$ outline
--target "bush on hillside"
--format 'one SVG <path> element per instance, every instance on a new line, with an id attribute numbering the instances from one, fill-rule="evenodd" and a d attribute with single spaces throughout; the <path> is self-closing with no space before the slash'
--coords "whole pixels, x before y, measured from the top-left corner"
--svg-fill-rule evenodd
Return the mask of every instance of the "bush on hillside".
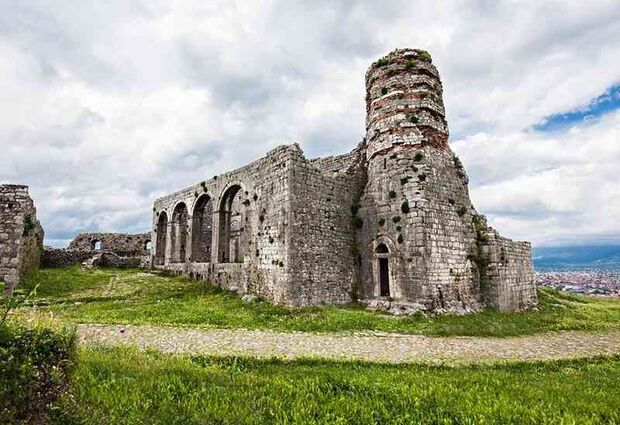
<path id="1" fill-rule="evenodd" d="M 17 297 L 3 298 L 0 302 L 0 424 L 31 424 L 46 423 L 60 398 L 68 390 L 71 373 L 76 361 L 76 335 L 74 330 L 65 329 L 57 331 L 41 327 L 29 328 L 20 325 L 8 324 L 7 318 L 11 309 L 17 307 L 30 297 Z"/>
<path id="2" fill-rule="evenodd" d="M 2 325 L 0 329 L 0 385 L 0 423 L 44 423 L 60 398 L 68 389 L 70 376 L 76 360 L 75 339 L 75 331 L 55 331 L 43 328 L 28 329 L 21 327 Z"/>

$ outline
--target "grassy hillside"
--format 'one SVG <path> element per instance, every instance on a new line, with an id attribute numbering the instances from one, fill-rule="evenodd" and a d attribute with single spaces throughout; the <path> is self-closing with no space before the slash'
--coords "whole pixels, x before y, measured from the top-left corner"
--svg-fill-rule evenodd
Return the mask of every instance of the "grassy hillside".
<path id="1" fill-rule="evenodd" d="M 65 407 L 69 412 L 74 405 L 73 421 L 86 424 L 390 424 L 604 424 L 620 423 L 620 357 L 546 363 L 528 363 L 458 367 L 419 365 L 391 365 L 305 360 L 294 361 L 178 356 L 138 352 L 126 349 L 82 351 L 75 381 L 74 399 L 66 399 Z M 72 422 L 65 415 L 60 422 Z"/>
<path id="2" fill-rule="evenodd" d="M 291 309 L 260 302 L 245 304 L 238 295 L 227 292 L 205 283 L 182 277 L 174 277 L 131 270 L 104 269 L 87 271 L 75 267 L 63 269 L 43 269 L 29 276 L 25 289 L 38 285 L 36 314 L 48 316 L 52 314 L 66 322 L 125 324 L 150 324 L 216 328 L 270 329 L 284 331 L 353 331 L 368 330 L 436 335 L 510 336 L 561 330 L 580 330 L 591 331 L 620 329 L 620 300 L 574 296 L 547 289 L 539 290 L 540 305 L 538 311 L 518 313 L 500 313 L 490 310 L 464 316 L 446 316 L 427 318 L 421 315 L 399 318 L 364 310 L 358 306 Z M 23 309 L 18 313 L 24 316 L 33 314 L 31 309 Z"/>

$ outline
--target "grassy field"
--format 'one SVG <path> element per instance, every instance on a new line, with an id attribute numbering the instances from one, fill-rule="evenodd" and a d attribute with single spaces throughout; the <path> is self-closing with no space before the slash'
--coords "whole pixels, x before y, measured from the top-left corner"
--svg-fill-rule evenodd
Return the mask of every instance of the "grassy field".
<path id="1" fill-rule="evenodd" d="M 176 356 L 122 349 L 82 350 L 75 379 L 74 396 L 66 399 L 65 409 L 73 414 L 60 418 L 59 423 L 109 424 L 420 424 L 620 424 L 620 357 L 600 358 L 571 361 L 456 367 L 421 365 L 392 365 L 306 360 L 295 361 Z"/>
<path id="2" fill-rule="evenodd" d="M 399 318 L 365 310 L 358 306 L 291 309 L 272 305 L 265 302 L 243 303 L 238 295 L 227 292 L 205 283 L 186 278 L 146 273 L 135 270 L 104 269 L 85 271 L 74 267 L 62 269 L 42 269 L 30 275 L 24 289 L 38 285 L 36 315 L 43 316 L 53 315 L 65 322 L 122 324 L 150 324 L 215 328 L 271 329 L 281 331 L 350 331 L 369 330 L 436 335 L 509 336 L 561 330 L 579 330 L 592 331 L 620 329 L 620 300 L 574 296 L 546 289 L 539 290 L 540 305 L 538 311 L 518 313 L 500 313 L 490 310 L 464 316 L 446 316 L 427 318 L 421 315 Z M 22 309 L 17 313 L 25 317 L 32 313 L 31 309 Z"/>

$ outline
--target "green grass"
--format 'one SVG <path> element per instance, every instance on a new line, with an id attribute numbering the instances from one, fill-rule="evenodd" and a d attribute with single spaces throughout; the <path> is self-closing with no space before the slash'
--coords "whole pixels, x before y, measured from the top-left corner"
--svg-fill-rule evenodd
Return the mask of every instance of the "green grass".
<path id="1" fill-rule="evenodd" d="M 65 322 L 125 324 L 149 324 L 217 328 L 271 329 L 281 331 L 350 331 L 371 330 L 388 332 L 419 333 L 430 335 L 512 336 L 562 330 L 580 330 L 589 331 L 620 330 L 620 300 L 576 296 L 545 289 L 539 290 L 539 311 L 516 313 L 501 313 L 491 310 L 464 316 L 444 316 L 427 318 L 420 315 L 398 318 L 365 310 L 358 306 L 291 309 L 263 302 L 244 304 L 239 296 L 214 287 L 206 283 L 185 278 L 147 273 L 135 270 L 101 269 L 90 271 L 82 271 L 76 267 L 62 269 L 42 269 L 29 276 L 24 289 L 31 288 L 38 284 L 37 302 L 48 305 L 36 307 L 36 315 L 49 317 L 51 313 Z M 28 308 L 17 313 L 24 316 L 31 314 Z"/>
<path id="2" fill-rule="evenodd" d="M 67 398 L 65 404 L 68 411 L 74 405 L 73 422 L 87 424 L 416 424 L 620 424 L 620 356 L 568 361 L 469 366 L 391 365 L 305 359 L 293 361 L 179 356 L 117 348 L 82 350 L 75 380 L 73 398 Z M 72 423 L 65 416 L 60 423 Z"/>

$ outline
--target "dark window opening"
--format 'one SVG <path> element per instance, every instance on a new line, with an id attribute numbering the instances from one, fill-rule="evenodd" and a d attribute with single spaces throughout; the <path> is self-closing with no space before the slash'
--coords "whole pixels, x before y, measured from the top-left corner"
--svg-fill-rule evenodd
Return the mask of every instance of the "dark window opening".
<path id="1" fill-rule="evenodd" d="M 390 296 L 389 279 L 389 271 L 388 258 L 380 258 L 379 261 L 380 295 L 382 297 L 386 297 Z"/>

